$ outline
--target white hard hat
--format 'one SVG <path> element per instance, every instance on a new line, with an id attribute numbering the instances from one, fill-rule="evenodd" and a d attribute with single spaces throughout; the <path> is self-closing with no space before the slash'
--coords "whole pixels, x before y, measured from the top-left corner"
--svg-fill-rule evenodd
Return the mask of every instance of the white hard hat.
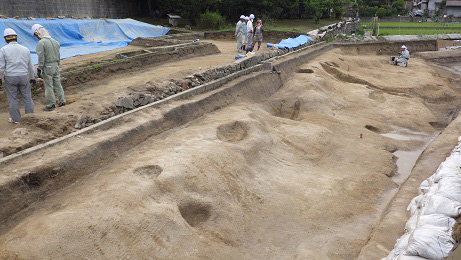
<path id="1" fill-rule="evenodd" d="M 407 48 L 404 44 L 403 46 L 402 44 L 401 49 L 407 49 Z"/>
<path id="2" fill-rule="evenodd" d="M 246 15 L 245 20 L 249 20 L 249 16 L 248 18 Z"/>
<path id="3" fill-rule="evenodd" d="M 17 34 L 13 29 L 9 28 L 8 28 L 4 30 L 4 37 L 13 36 L 17 36 Z"/>
<path id="4" fill-rule="evenodd" d="M 32 34 L 36 34 L 35 33 L 38 29 L 43 28 L 43 26 L 39 24 L 34 24 L 32 27 Z"/>
<path id="5" fill-rule="evenodd" d="M 240 17 L 241 20 L 244 20 L 245 18 L 244 14 L 243 16 L 242 14 Z"/>
<path id="6" fill-rule="evenodd" d="M 255 17 L 252 13 L 249 17 L 249 19 L 254 19 Z"/>

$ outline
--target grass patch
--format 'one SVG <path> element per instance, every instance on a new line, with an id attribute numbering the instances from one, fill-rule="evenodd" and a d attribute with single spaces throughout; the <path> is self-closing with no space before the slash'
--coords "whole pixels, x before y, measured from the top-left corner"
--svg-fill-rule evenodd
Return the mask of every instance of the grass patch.
<path id="1" fill-rule="evenodd" d="M 460 27 L 461 29 L 461 23 L 449 23 L 429 22 L 401 22 L 403 23 L 395 22 L 379 22 L 380 26 L 392 26 L 399 27 L 397 26 L 408 27 L 444 27 L 453 28 Z M 362 24 L 368 27 L 370 27 L 372 23 L 366 22 L 362 23 Z"/>
<path id="2" fill-rule="evenodd" d="M 413 29 L 407 28 L 403 28 L 399 30 L 398 28 L 380 28 L 379 32 L 380 36 L 391 35 L 422 35 L 443 34 L 461 34 L 461 27 L 457 28 L 437 29 L 432 29 L 430 27 L 426 28 L 417 28 Z"/>

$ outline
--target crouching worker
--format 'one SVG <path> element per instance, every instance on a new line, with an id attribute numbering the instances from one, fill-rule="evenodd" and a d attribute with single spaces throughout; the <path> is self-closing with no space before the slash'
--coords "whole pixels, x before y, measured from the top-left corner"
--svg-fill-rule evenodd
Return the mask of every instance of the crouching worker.
<path id="1" fill-rule="evenodd" d="M 19 94 L 21 97 L 25 107 L 25 114 L 34 113 L 34 104 L 32 98 L 31 85 L 35 83 L 33 66 L 29 49 L 17 43 L 17 34 L 13 29 L 7 28 L 4 32 L 4 38 L 7 43 L 7 45 L 0 49 L 0 84 L 1 86 L 3 75 L 5 79 L 4 86 L 9 104 L 9 123 L 19 123 L 21 118 L 19 106 Z"/>
<path id="2" fill-rule="evenodd" d="M 63 88 L 62 88 L 59 68 L 60 60 L 60 45 L 56 40 L 52 39 L 48 31 L 42 26 L 36 23 L 32 28 L 33 35 L 40 40 L 37 45 L 36 50 L 38 57 L 38 62 L 37 75 L 39 78 L 43 78 L 45 85 L 45 92 L 46 106 L 41 110 L 48 111 L 53 111 L 56 107 L 55 91 L 58 98 L 58 104 L 60 107 L 66 105 Z"/>
<path id="3" fill-rule="evenodd" d="M 408 66 L 408 62 L 410 58 L 410 53 L 405 45 L 403 45 L 400 50 L 400 57 L 393 57 L 392 56 L 391 61 L 393 65 L 403 66 L 407 67 Z"/>

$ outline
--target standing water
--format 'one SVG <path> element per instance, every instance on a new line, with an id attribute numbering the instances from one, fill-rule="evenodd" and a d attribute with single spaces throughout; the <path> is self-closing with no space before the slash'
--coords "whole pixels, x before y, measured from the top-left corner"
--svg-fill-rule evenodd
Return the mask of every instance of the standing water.
<path id="1" fill-rule="evenodd" d="M 435 133 L 431 135 L 424 134 L 424 133 L 415 132 L 405 129 L 401 129 L 403 130 L 398 132 L 404 132 L 405 134 L 392 133 L 380 134 L 383 136 L 392 139 L 402 141 L 410 141 L 414 140 L 423 142 L 419 148 L 409 151 L 404 151 L 398 150 L 393 153 L 397 158 L 396 164 L 398 168 L 396 175 L 392 177 L 392 180 L 399 185 L 402 185 L 407 179 L 410 175 L 412 170 L 416 164 L 417 160 L 430 143 L 438 133 Z"/>

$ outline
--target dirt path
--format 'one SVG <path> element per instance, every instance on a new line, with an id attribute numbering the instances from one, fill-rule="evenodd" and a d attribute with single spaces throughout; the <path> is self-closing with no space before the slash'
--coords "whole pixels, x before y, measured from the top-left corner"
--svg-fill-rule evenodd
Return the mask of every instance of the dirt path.
<path id="1" fill-rule="evenodd" d="M 79 182 L 33 205 L 0 233 L 0 258 L 51 259 L 65 259 L 86 258 L 91 259 L 148 258 L 154 256 L 161 259 L 355 259 L 366 243 L 383 210 L 399 186 L 392 178 L 397 172 L 393 151 L 413 151 L 424 145 L 424 141 L 397 140 L 381 135 L 387 133 L 405 135 L 408 130 L 429 138 L 438 131 L 432 125 L 449 124 L 451 113 L 459 107 L 459 91 L 450 82 L 445 72 L 434 69 L 421 59 L 413 59 L 409 68 L 390 66 L 386 56 L 358 55 L 336 49 L 301 67 L 314 72 L 293 74 L 279 91 L 262 102 L 255 102 L 242 96 L 239 103 L 223 108 L 180 127 L 150 138 L 130 151 L 120 151 L 122 156 Z"/>
<path id="2" fill-rule="evenodd" d="M 66 88 L 67 106 L 52 112 L 42 112 L 41 109 L 44 105 L 44 95 L 36 96 L 34 101 L 36 106 L 35 114 L 24 116 L 22 123 L 18 125 L 8 124 L 8 106 L 7 101 L 0 105 L 0 131 L 2 135 L 0 139 L 0 151 L 7 155 L 56 138 L 74 131 L 74 125 L 80 115 L 84 115 L 92 117 L 98 116 L 106 107 L 113 105 L 119 96 L 125 96 L 134 87 L 150 82 L 154 84 L 173 79 L 181 79 L 196 72 L 225 64 L 232 63 L 236 54 L 234 41 L 207 41 L 217 45 L 222 53 L 218 54 L 167 63 L 161 66 L 144 68 L 137 71 L 112 75 L 106 79 L 87 83 Z M 110 51 L 103 53 L 71 58 L 63 62 L 65 67 L 80 66 L 87 63 L 91 60 L 111 58 L 117 51 Z M 4 93 L 0 91 L 1 100 L 6 100 Z M 130 46 L 124 51 L 138 48 Z M 267 51 L 267 47 L 260 50 Z"/>

